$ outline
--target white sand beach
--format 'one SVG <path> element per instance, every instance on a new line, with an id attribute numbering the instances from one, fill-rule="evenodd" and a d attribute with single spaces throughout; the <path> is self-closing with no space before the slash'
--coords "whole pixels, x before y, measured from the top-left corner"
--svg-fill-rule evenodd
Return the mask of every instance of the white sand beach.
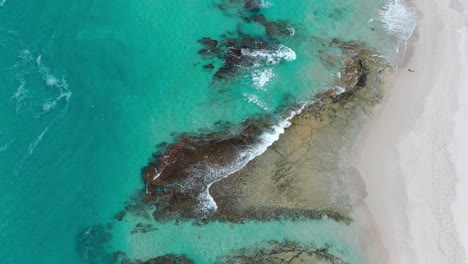
<path id="1" fill-rule="evenodd" d="M 468 179 L 468 22 L 466 18 L 468 3 L 463 0 L 413 0 L 410 4 L 415 6 L 421 15 L 418 25 L 409 45 L 405 60 L 387 82 L 386 95 L 381 105 L 376 108 L 376 112 L 356 143 L 353 166 L 361 175 L 366 183 L 368 195 L 365 200 L 374 221 L 387 257 L 376 263 L 412 264 L 417 263 L 466 263 L 466 250 L 468 243 Z"/>

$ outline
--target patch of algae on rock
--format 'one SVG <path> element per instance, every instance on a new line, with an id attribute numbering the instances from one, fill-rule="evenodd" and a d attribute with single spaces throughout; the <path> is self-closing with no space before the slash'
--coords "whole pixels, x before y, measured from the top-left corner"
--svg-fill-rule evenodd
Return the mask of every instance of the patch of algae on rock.
<path id="1" fill-rule="evenodd" d="M 325 215 L 338 221 L 349 223 L 351 210 L 355 201 L 366 195 L 364 190 L 356 190 L 348 176 L 348 168 L 345 161 L 360 128 L 371 112 L 374 106 L 381 100 L 383 92 L 383 76 L 388 66 L 384 59 L 375 52 L 356 43 L 344 43 L 334 40 L 331 44 L 342 47 L 348 57 L 341 72 L 341 76 L 336 82 L 336 87 L 330 88 L 317 96 L 315 102 L 306 106 L 303 111 L 291 120 L 292 124 L 279 139 L 262 154 L 247 164 L 244 168 L 213 184 L 209 191 L 218 207 L 216 214 L 221 219 L 232 221 L 241 221 L 245 219 L 299 218 L 319 218 Z"/>
<path id="2" fill-rule="evenodd" d="M 285 242 L 281 243 L 274 241 L 269 243 L 269 245 L 261 249 L 245 249 L 231 255 L 223 257 L 216 262 L 219 264 L 239 264 L 256 263 L 261 264 L 265 263 L 272 264 L 294 264 L 298 263 L 321 264 L 344 264 L 344 262 L 337 257 L 332 255 L 325 249 L 314 249 L 303 247 L 295 243 L 289 242 Z"/>

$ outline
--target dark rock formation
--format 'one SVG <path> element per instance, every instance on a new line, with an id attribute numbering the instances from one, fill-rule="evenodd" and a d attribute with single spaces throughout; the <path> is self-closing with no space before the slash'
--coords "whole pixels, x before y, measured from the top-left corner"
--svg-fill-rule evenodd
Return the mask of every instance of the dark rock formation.
<path id="1" fill-rule="evenodd" d="M 141 233 L 145 233 L 155 231 L 159 229 L 155 227 L 151 224 L 148 224 L 138 223 L 135 227 L 131 232 L 131 234 Z"/>
<path id="2" fill-rule="evenodd" d="M 273 241 L 263 248 L 259 249 L 255 248 L 249 249 L 243 249 L 238 252 L 231 255 L 225 256 L 218 260 L 216 263 L 221 264 L 248 264 L 252 263 L 263 264 L 282 264 L 286 263 L 293 264 L 306 263 L 311 264 L 315 263 L 344 264 L 345 262 L 339 258 L 329 253 L 327 248 L 318 249 L 310 248 L 288 241 L 280 243 L 280 242 Z"/>
<path id="3" fill-rule="evenodd" d="M 120 255 L 118 256 L 122 258 L 121 263 L 122 264 L 192 264 L 196 263 L 192 260 L 182 255 L 168 254 L 169 255 L 160 256 L 146 260 L 147 261 L 137 260 L 131 260 L 126 257 Z"/>
<path id="4" fill-rule="evenodd" d="M 247 151 L 260 140 L 260 135 L 274 123 L 264 118 L 256 120 L 248 120 L 238 126 L 220 124 L 225 132 L 220 132 L 195 136 L 187 135 L 179 136 L 174 144 L 169 145 L 154 154 L 154 158 L 142 171 L 144 180 L 147 186 L 147 194 L 144 200 L 150 204 L 155 204 L 157 209 L 153 215 L 157 220 L 180 219 L 214 219 L 238 222 L 248 219 L 256 219 L 265 220 L 286 218 L 290 219 L 309 218 L 321 218 L 325 215 L 338 221 L 349 222 L 349 218 L 342 214 L 324 208 L 319 210 L 298 208 L 289 208 L 277 206 L 244 208 L 233 206 L 233 200 L 231 195 L 235 189 L 228 189 L 242 183 L 242 179 L 239 183 L 227 184 L 230 178 L 223 180 L 226 185 L 216 183 L 212 194 L 218 206 L 216 213 L 212 214 L 211 208 L 203 207 L 208 200 L 208 186 L 233 172 L 233 167 L 241 161 L 240 154 Z M 366 85 L 366 80 L 369 73 L 367 62 L 375 52 L 364 48 L 358 43 L 348 43 L 335 40 L 328 44 L 342 48 L 347 56 L 341 71 L 341 78 L 336 79 L 336 85 L 339 89 L 331 88 L 317 95 L 314 103 L 306 107 L 302 111 L 321 113 L 317 118 L 332 118 L 331 108 L 322 113 L 322 104 L 344 102 L 357 90 Z M 239 56 L 239 50 L 232 49 L 229 56 Z M 225 39 L 232 45 L 237 45 L 240 40 Z M 249 173 L 244 173 L 242 177 L 248 177 Z"/>
<path id="5" fill-rule="evenodd" d="M 203 67 L 205 70 L 210 71 L 214 69 L 214 65 L 211 63 L 204 65 Z"/>
<path id="6" fill-rule="evenodd" d="M 142 171 L 144 180 L 147 186 L 147 195 L 144 200 L 156 203 L 157 209 L 154 214 L 156 219 L 167 219 L 177 215 L 184 218 L 195 217 L 200 206 L 200 198 L 202 193 L 206 191 L 207 185 L 226 175 L 231 167 L 239 162 L 239 154 L 258 142 L 260 134 L 271 126 L 271 122 L 264 120 L 247 120 L 240 125 L 237 132 L 216 133 L 199 136 L 190 136 L 186 135 L 180 136 L 175 144 L 171 145 L 163 152 L 155 154 L 155 159 L 146 167 Z"/>
<path id="7" fill-rule="evenodd" d="M 237 9 L 236 13 L 241 16 L 246 23 L 257 23 L 261 25 L 265 28 L 265 36 L 254 36 L 246 34 L 242 31 L 240 26 L 237 27 L 235 34 L 226 34 L 222 35 L 220 41 L 215 40 L 209 37 L 205 37 L 197 41 L 204 47 L 197 52 L 205 58 L 210 59 L 217 58 L 221 60 L 223 65 L 218 69 L 214 75 L 214 80 L 221 80 L 233 77 L 240 73 L 240 69 L 248 68 L 260 64 L 265 64 L 265 61 L 261 61 L 257 58 L 250 56 L 242 51 L 250 51 L 250 53 L 257 51 L 268 52 L 273 52 L 278 49 L 280 42 L 276 37 L 281 36 L 292 35 L 293 30 L 286 21 L 270 21 L 263 15 L 259 13 L 262 7 L 262 1 L 256 0 L 227 0 L 217 6 L 227 14 L 232 9 Z M 204 67 L 205 70 L 211 70 L 211 67 Z"/>
<path id="8" fill-rule="evenodd" d="M 212 49 L 216 48 L 217 44 L 218 46 L 218 41 L 207 37 L 203 38 L 197 41 L 207 48 Z"/>
<path id="9" fill-rule="evenodd" d="M 288 35 L 292 35 L 293 32 L 289 24 L 285 21 L 268 21 L 264 15 L 255 15 L 252 20 L 262 25 L 265 29 L 267 35 L 269 36 Z"/>
<path id="10" fill-rule="evenodd" d="M 116 221 L 121 221 L 125 218 L 126 214 L 126 212 L 127 211 L 123 210 L 119 212 L 114 216 L 114 219 L 118 220 Z"/>

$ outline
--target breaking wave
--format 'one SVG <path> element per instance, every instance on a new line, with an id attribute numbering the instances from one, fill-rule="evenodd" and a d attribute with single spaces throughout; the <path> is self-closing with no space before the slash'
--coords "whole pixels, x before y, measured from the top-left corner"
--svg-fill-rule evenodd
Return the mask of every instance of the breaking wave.
<path id="1" fill-rule="evenodd" d="M 407 6 L 400 0 L 389 0 L 385 6 L 379 12 L 379 17 L 378 19 L 382 22 L 385 29 L 388 33 L 394 36 L 398 39 L 398 43 L 395 47 L 395 53 L 401 55 L 405 52 L 407 43 L 417 25 L 418 14 L 416 8 Z"/>
<path id="2" fill-rule="evenodd" d="M 208 191 L 211 185 L 220 180 L 242 169 L 249 162 L 258 156 L 262 155 L 273 143 L 279 139 L 280 135 L 284 133 L 286 128 L 291 127 L 291 119 L 302 111 L 305 106 L 305 104 L 297 110 L 293 111 L 283 120 L 263 133 L 260 137 L 259 143 L 254 144 L 252 147 L 245 151 L 241 152 L 238 156 L 237 160 L 230 165 L 219 168 L 211 165 L 205 175 L 213 180 L 207 184 L 205 191 L 200 194 L 199 199 L 200 212 L 205 213 L 216 211 L 217 207 L 216 203 Z"/>
<path id="3" fill-rule="evenodd" d="M 277 64 L 284 60 L 285 61 L 292 61 L 296 59 L 296 53 L 292 49 L 288 47 L 283 45 L 279 45 L 277 49 L 273 50 L 258 50 L 242 49 L 241 52 L 243 56 L 255 58 L 260 62 L 268 65 L 272 65 Z"/>

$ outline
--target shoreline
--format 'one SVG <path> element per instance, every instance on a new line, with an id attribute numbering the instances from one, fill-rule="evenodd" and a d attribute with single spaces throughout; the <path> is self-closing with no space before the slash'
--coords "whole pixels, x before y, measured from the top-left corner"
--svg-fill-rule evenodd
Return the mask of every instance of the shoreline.
<path id="1" fill-rule="evenodd" d="M 359 171 L 367 187 L 368 196 L 364 202 L 376 224 L 376 232 L 380 236 L 388 263 L 465 263 L 465 254 L 458 237 L 461 233 L 465 248 L 467 235 L 462 226 L 467 217 L 461 208 L 468 199 L 462 196 L 456 203 L 455 188 L 459 188 L 457 194 L 466 190 L 466 175 L 467 168 L 463 166 L 463 155 L 466 151 L 466 141 L 463 137 L 466 127 L 459 111 L 457 120 L 452 118 L 457 111 L 457 93 L 463 93 L 463 76 L 467 69 L 466 63 L 461 65 L 460 51 L 467 48 L 465 19 L 461 11 L 457 11 L 445 1 L 428 1 L 416 0 L 411 2 L 422 15 L 414 34 L 409 43 L 407 53 L 400 66 L 386 81 L 386 93 L 383 102 L 377 106 L 373 115 L 356 142 L 351 164 Z M 451 139 L 456 127 L 459 136 Z M 454 219 L 451 208 L 455 204 Z M 457 176 L 463 185 L 457 185 Z M 461 36 L 465 41 L 456 41 Z"/>
<path id="2" fill-rule="evenodd" d="M 352 132 L 350 137 L 346 131 L 335 128 L 329 130 L 304 124 L 308 118 L 318 118 L 314 115 L 300 114 L 293 118 L 293 125 L 262 154 L 247 162 L 241 169 L 231 168 L 233 160 L 258 142 L 262 131 L 272 124 L 267 120 L 247 124 L 238 137 L 215 136 L 210 140 L 186 137 L 170 151 L 161 155 L 166 161 L 148 166 L 144 172 L 148 195 L 146 201 L 168 209 L 153 216 L 158 220 L 170 219 L 173 215 L 189 219 L 198 219 L 200 211 L 194 210 L 201 203 L 211 203 L 201 220 L 225 220 L 236 222 L 251 219 L 277 219 L 284 215 L 300 215 L 315 218 L 327 215 L 336 220 L 348 216 L 357 222 L 363 233 L 357 239 L 372 263 L 464 263 L 465 258 L 456 230 L 456 220 L 460 231 L 463 215 L 454 220 L 450 209 L 454 201 L 457 177 L 461 177 L 466 169 L 460 168 L 462 156 L 456 143 L 464 136 L 460 131 L 458 141 L 451 140 L 456 125 L 452 121 L 456 103 L 455 86 L 462 92 L 462 83 L 457 81 L 462 74 L 457 73 L 458 44 L 466 46 L 466 42 L 452 42 L 462 29 L 460 20 L 449 6 L 434 8 L 431 4 L 443 5 L 432 0 L 430 4 L 417 0 L 415 4 L 422 17 L 409 42 L 399 68 L 385 78 L 386 95 L 380 104 L 362 108 L 364 116 L 373 113 L 368 120 L 356 118 L 358 140 Z M 324 150 L 332 146 L 342 148 L 320 153 L 333 158 L 333 171 L 326 166 L 313 168 L 323 161 L 312 157 L 317 164 L 302 162 L 304 155 Z M 172 166 L 180 156 L 189 157 L 181 168 Z M 209 164 L 221 165 L 219 170 L 229 176 L 218 175 Z M 340 174 L 345 178 L 331 183 L 330 178 Z M 328 194 L 341 192 L 351 195 L 347 198 Z M 210 179 L 202 178 L 203 173 L 192 174 L 187 172 L 208 172 Z M 181 172 L 178 179 L 173 180 L 172 170 Z M 339 119 L 348 121 L 351 115 L 337 115 Z M 346 114 L 346 107 L 331 110 Z M 310 168 L 316 169 L 308 180 Z M 360 104 L 359 97 L 350 100 Z M 338 213 L 336 218 L 326 211 Z M 331 131 L 333 136 L 323 136 Z M 333 142 L 332 137 L 343 144 Z M 201 167 L 192 164 L 206 164 Z M 333 152 L 341 155 L 328 155 Z M 219 154 L 228 152 L 229 156 Z"/>

